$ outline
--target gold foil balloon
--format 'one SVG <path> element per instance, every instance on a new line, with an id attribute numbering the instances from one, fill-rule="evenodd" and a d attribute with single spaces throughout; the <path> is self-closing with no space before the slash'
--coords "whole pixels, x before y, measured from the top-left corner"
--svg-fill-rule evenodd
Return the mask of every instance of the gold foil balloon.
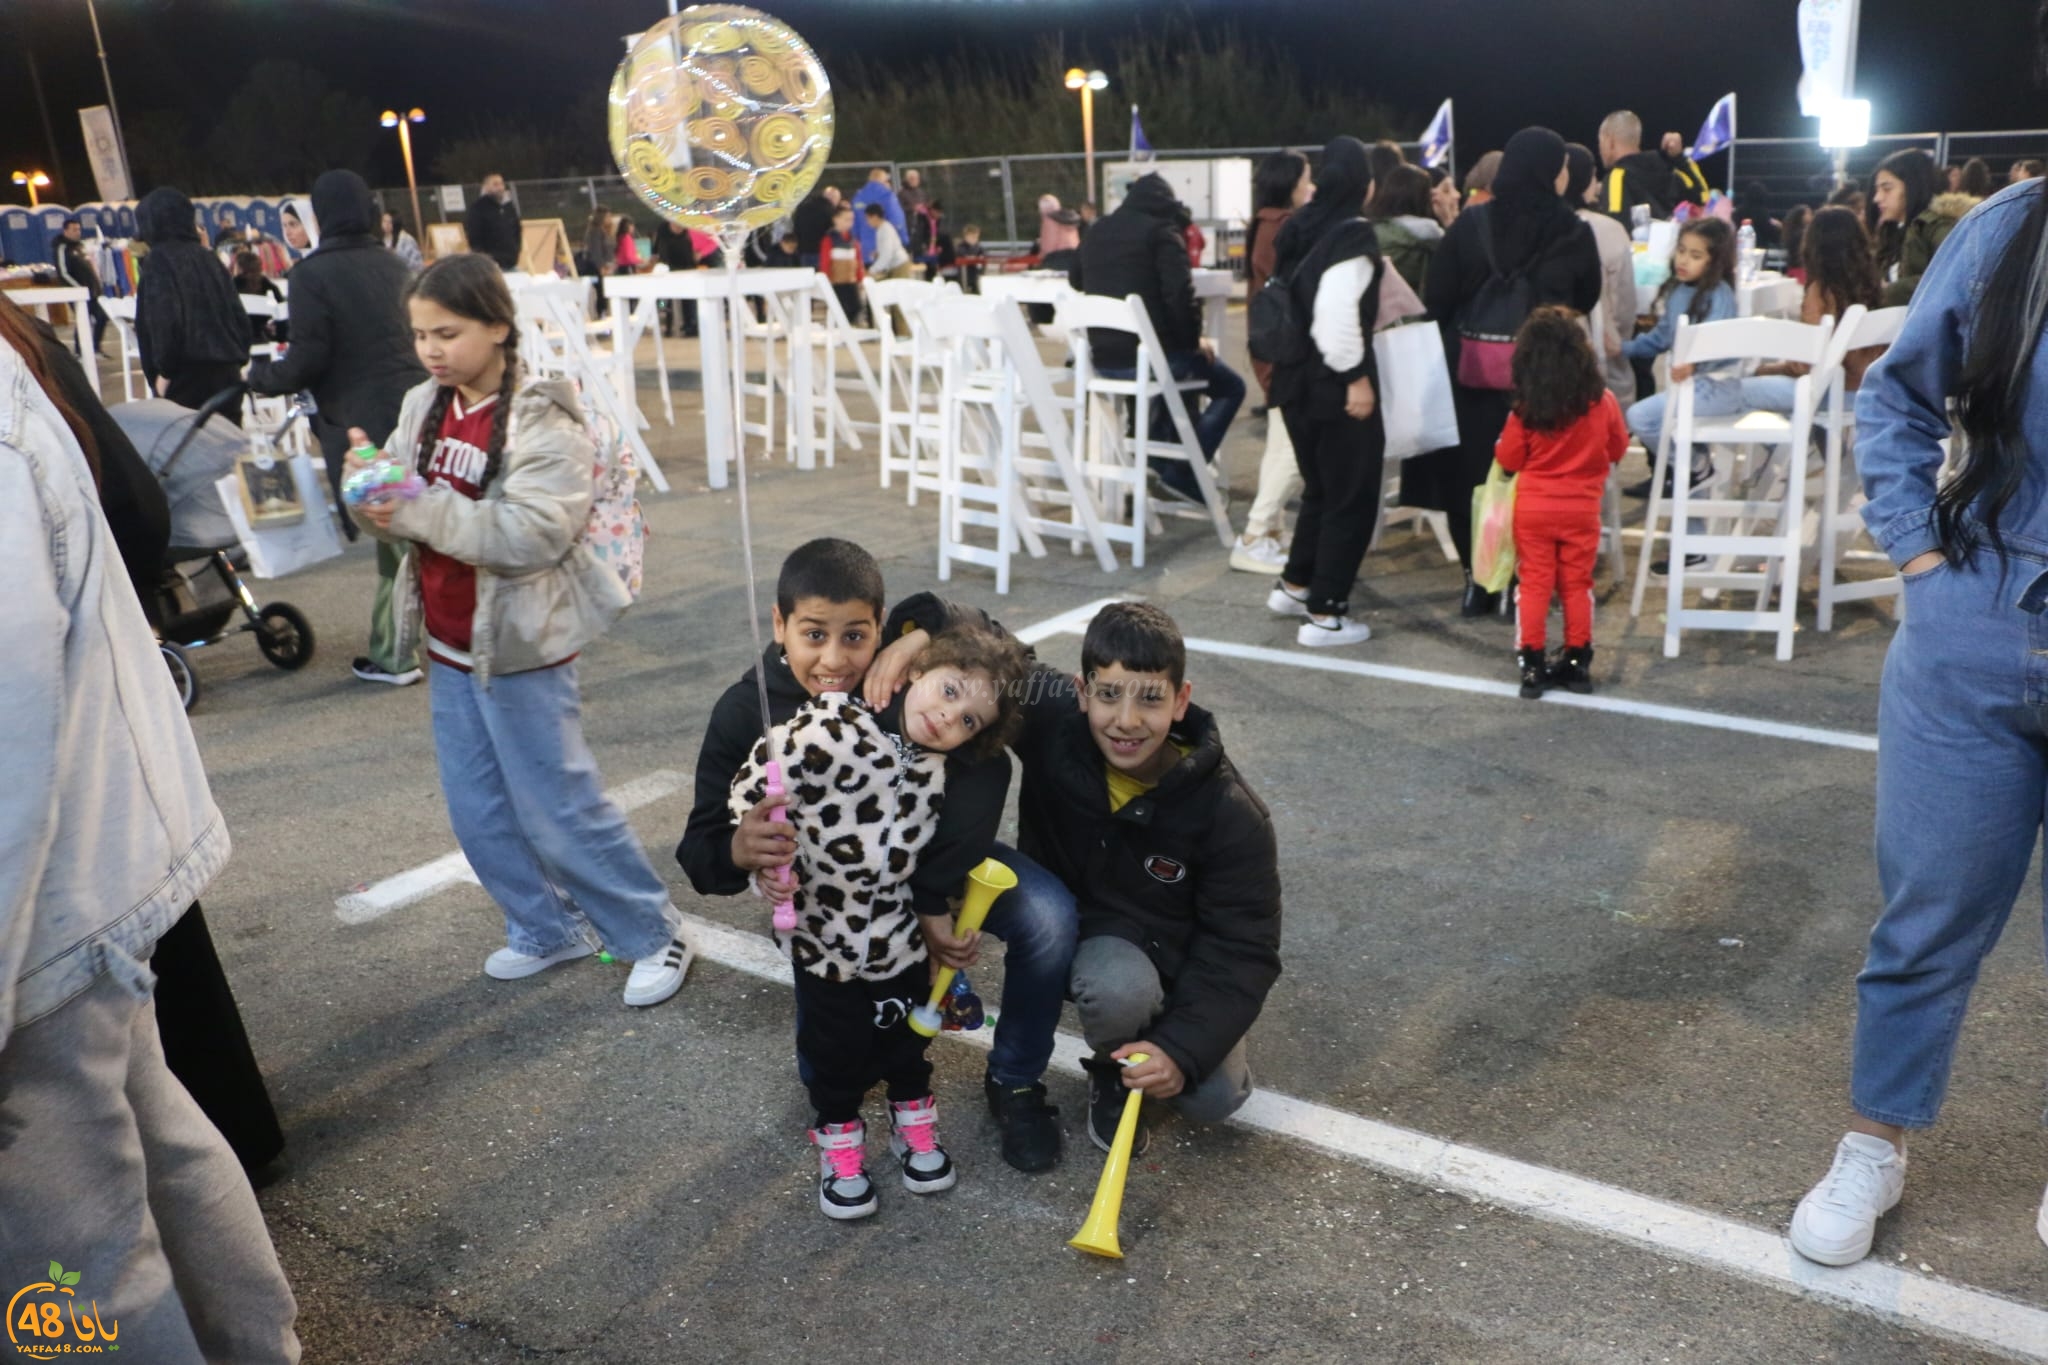
<path id="1" fill-rule="evenodd" d="M 834 113 L 829 81 L 813 50 L 794 31 L 770 15 L 734 4 L 694 5 L 658 23 L 634 41 L 611 86 L 608 126 L 611 151 L 629 186 L 672 223 L 712 231 L 729 224 L 762 227 L 790 213 L 816 186 L 830 152 Z"/>

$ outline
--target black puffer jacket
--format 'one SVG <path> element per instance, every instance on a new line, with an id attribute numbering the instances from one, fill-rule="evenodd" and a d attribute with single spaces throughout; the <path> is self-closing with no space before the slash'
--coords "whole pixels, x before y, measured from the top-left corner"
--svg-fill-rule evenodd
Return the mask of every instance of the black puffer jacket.
<path id="1" fill-rule="evenodd" d="M 290 345 L 284 358 L 255 365 L 249 380 L 255 393 L 286 394 L 309 388 L 319 407 L 313 426 L 332 473 L 339 470 L 350 426 L 361 427 L 380 444 L 394 430 L 405 393 L 428 378 L 414 351 L 411 329 L 402 296 L 412 274 L 398 255 L 384 248 L 377 234 L 378 216 L 373 196 L 363 179 L 353 171 L 337 170 L 321 174 L 311 192 L 312 207 L 322 230 L 320 247 L 291 270 Z"/>
<path id="2" fill-rule="evenodd" d="M 489 195 L 480 195 L 468 208 L 465 218 L 465 235 L 471 250 L 489 256 L 506 271 L 517 270 L 522 246 L 522 227 L 519 211 L 509 198 L 501 201 Z"/>
<path id="3" fill-rule="evenodd" d="M 1202 316 L 1194 292 L 1186 244 L 1181 227 L 1185 213 L 1164 178 L 1152 173 L 1139 179 L 1116 211 L 1098 220 L 1082 241 L 1078 263 L 1068 271 L 1071 284 L 1084 293 L 1122 299 L 1134 293 L 1143 299 L 1161 346 L 1170 354 L 1195 351 L 1200 343 Z M 1136 344 L 1127 332 L 1090 331 L 1093 360 L 1098 367 L 1128 369 L 1136 364 Z"/>
<path id="4" fill-rule="evenodd" d="M 720 696 L 708 721 L 694 775 L 694 804 L 675 856 L 699 894 L 731 896 L 746 889 L 749 876 L 731 861 L 731 840 L 735 826 L 728 805 L 734 779 L 763 735 L 756 672 L 752 668 Z M 950 913 L 949 900 L 958 898 L 970 871 L 986 857 L 994 843 L 1008 791 L 1012 763 L 1006 753 L 978 762 L 950 755 L 946 769 L 945 800 L 936 832 L 920 852 L 910 882 L 913 909 L 920 917 Z M 791 671 L 779 646 L 771 644 L 756 667 L 766 671 L 770 709 L 776 724 L 786 723 L 810 697 Z M 915 603 L 932 601 L 929 597 L 909 599 L 884 623 L 883 640 L 898 638 Z M 882 717 L 886 729 L 900 725 L 900 698 Z"/>
<path id="5" fill-rule="evenodd" d="M 1077 895 L 1081 937 L 1116 936 L 1143 948 L 1158 969 L 1167 991 L 1163 1013 L 1146 1037 L 1169 1054 L 1194 1085 L 1211 1073 L 1254 1023 L 1280 970 L 1281 896 L 1275 835 L 1269 813 L 1226 757 L 1216 723 L 1207 711 L 1192 705 L 1171 736 L 1190 750 L 1152 791 L 1111 812 L 1104 761 L 1068 677 L 1042 667 L 1032 677 L 1024 732 L 1016 746 L 1024 771 L 1019 807 L 1020 849 Z"/>
<path id="6" fill-rule="evenodd" d="M 248 316 L 221 261 L 199 241 L 192 202 L 182 191 L 162 186 L 145 196 L 136 207 L 138 237 L 151 247 L 141 266 L 136 302 L 136 330 L 142 368 L 152 390 L 159 375 L 177 375 L 188 367 L 247 363 L 251 333 Z"/>

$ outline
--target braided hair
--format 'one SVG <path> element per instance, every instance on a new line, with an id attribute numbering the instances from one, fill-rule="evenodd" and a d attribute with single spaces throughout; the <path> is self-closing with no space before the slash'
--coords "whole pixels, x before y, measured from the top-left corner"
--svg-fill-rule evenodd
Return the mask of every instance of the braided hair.
<path id="1" fill-rule="evenodd" d="M 480 487 L 488 488 L 501 471 L 512 403 L 520 378 L 519 337 L 514 302 L 500 267 L 489 257 L 478 253 L 463 253 L 438 259 L 410 281 L 402 298 L 407 302 L 418 298 L 429 301 L 457 316 L 489 325 L 503 325 L 508 329 L 502 344 L 504 363 Z M 457 390 L 454 384 L 445 384 L 436 393 L 420 429 L 414 457 L 416 467 L 424 474 L 431 443 L 437 438 Z"/>

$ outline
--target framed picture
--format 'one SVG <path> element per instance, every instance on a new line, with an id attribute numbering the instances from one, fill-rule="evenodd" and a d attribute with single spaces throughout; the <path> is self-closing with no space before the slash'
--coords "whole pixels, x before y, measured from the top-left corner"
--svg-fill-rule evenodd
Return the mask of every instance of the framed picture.
<path id="1" fill-rule="evenodd" d="M 237 481 L 245 513 L 252 528 L 288 525 L 303 520 L 305 511 L 289 460 L 278 458 L 273 454 L 250 451 L 240 455 L 236 465 Z"/>

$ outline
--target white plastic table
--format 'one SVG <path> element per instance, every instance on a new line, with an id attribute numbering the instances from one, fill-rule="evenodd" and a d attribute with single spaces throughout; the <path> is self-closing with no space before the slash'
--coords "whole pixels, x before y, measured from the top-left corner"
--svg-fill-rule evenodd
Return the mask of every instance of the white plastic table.
<path id="1" fill-rule="evenodd" d="M 739 414 L 733 410 L 726 304 L 733 286 L 724 270 L 698 270 L 605 277 L 602 285 L 607 298 L 632 305 L 615 310 L 614 356 L 625 392 L 634 395 L 633 356 L 641 332 L 655 320 L 662 300 L 694 300 L 699 304 L 700 380 L 704 404 L 708 484 L 716 490 L 728 486 L 731 459 L 739 453 Z M 737 273 L 737 289 L 742 296 L 763 298 L 779 311 L 792 307 L 808 308 L 817 272 L 798 269 L 741 269 Z M 790 401 L 812 394 L 810 346 L 791 346 Z M 799 420 L 795 426 L 796 460 L 799 469 L 815 468 L 816 454 L 812 422 Z"/>
<path id="2" fill-rule="evenodd" d="M 91 322 L 88 308 L 90 293 L 86 288 L 77 286 L 41 286 L 6 290 L 6 298 L 25 309 L 36 310 L 44 321 L 50 321 L 48 310 L 53 305 L 66 305 L 71 311 L 74 350 L 96 396 L 101 394 L 101 384 L 96 355 L 92 343 Z"/>

